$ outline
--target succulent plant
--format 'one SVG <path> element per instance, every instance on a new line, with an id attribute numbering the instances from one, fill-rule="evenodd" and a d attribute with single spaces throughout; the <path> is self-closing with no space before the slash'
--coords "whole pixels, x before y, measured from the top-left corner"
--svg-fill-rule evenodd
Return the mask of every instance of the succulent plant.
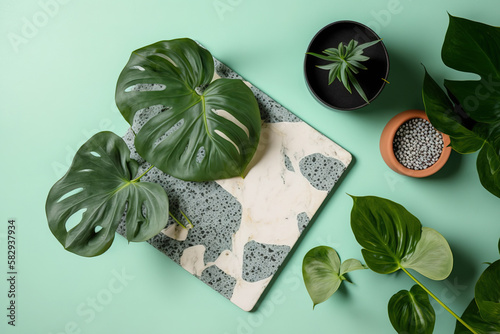
<path id="1" fill-rule="evenodd" d="M 337 48 L 328 48 L 323 51 L 324 54 L 320 54 L 309 52 L 307 54 L 329 61 L 331 63 L 324 65 L 317 65 L 319 69 L 329 70 L 329 85 L 333 83 L 337 79 L 342 82 L 345 88 L 352 94 L 351 85 L 355 88 L 364 101 L 369 102 L 355 75 L 359 73 L 359 70 L 367 70 L 367 67 L 361 63 L 369 60 L 369 56 L 363 55 L 364 49 L 374 45 L 382 40 L 381 39 L 361 44 L 355 40 L 350 41 L 346 47 L 341 41 Z"/>

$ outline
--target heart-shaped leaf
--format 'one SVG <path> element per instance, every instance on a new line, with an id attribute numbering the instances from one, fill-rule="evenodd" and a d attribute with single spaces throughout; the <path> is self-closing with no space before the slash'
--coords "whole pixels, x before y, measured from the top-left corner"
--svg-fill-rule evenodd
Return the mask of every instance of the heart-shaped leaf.
<path id="1" fill-rule="evenodd" d="M 110 132 L 100 132 L 92 137 L 78 150 L 68 171 L 50 190 L 46 204 L 46 212 L 49 226 L 52 233 L 67 250 L 82 256 L 94 256 L 102 254 L 109 248 L 114 238 L 115 232 L 125 212 L 127 239 L 131 241 L 145 241 L 158 234 L 167 223 L 169 210 L 167 195 L 161 186 L 153 183 L 141 182 L 135 179 L 139 165 L 135 160 L 130 159 L 130 151 L 122 138 Z M 66 225 L 72 216 L 85 210 L 76 226 L 68 229 Z"/>
<path id="2" fill-rule="evenodd" d="M 305 256 L 303 260 L 302 270 L 304 282 L 308 292 L 313 302 L 313 308 L 318 304 L 325 301 L 338 290 L 343 280 L 347 279 L 343 275 L 348 272 L 365 268 L 358 260 L 350 259 L 341 264 L 338 254 L 333 248 L 325 246 L 319 246 L 310 250 Z"/>
<path id="3" fill-rule="evenodd" d="M 351 227 L 358 243 L 363 247 L 362 253 L 368 267 L 374 271 L 383 274 L 391 273 L 402 268 L 415 270 L 430 279 L 439 280 L 445 279 L 451 272 L 453 265 L 453 257 L 449 245 L 443 236 L 431 228 L 422 228 L 421 224 L 417 218 L 410 213 L 401 205 L 386 199 L 373 196 L 361 197 L 350 196 L 355 200 L 351 213 Z"/>
<path id="4" fill-rule="evenodd" d="M 405 290 L 402 290 L 392 296 L 388 304 L 388 309 L 389 317 L 393 327 L 398 333 L 411 334 L 432 334 L 433 332 L 435 321 L 435 312 L 429 300 L 429 297 L 426 291 L 418 285 L 414 285 L 409 291 Z"/>
<path id="5" fill-rule="evenodd" d="M 482 318 L 486 321 L 500 325 L 500 260 L 498 260 L 491 264 L 482 274 L 476 284 L 475 289 L 475 299 Z"/>
<path id="6" fill-rule="evenodd" d="M 363 247 L 362 253 L 368 267 L 374 271 L 383 274 L 391 273 L 400 269 L 402 259 L 415 252 L 418 243 L 421 237 L 421 224 L 417 218 L 410 213 L 401 205 L 386 199 L 373 196 L 360 197 L 352 196 L 354 203 L 351 213 L 351 227 L 358 243 Z"/>
<path id="7" fill-rule="evenodd" d="M 476 333 L 481 334 L 485 334 L 500 333 L 500 323 L 490 323 L 486 321 L 482 318 L 480 313 L 475 299 L 473 299 L 468 306 L 462 315 L 461 318 L 466 324 L 470 326 L 474 329 Z M 457 334 L 469 334 L 472 332 L 466 328 L 463 324 L 457 321 L 454 333 Z"/>
<path id="8" fill-rule="evenodd" d="M 443 236 L 433 229 L 426 227 L 422 227 L 422 231 L 421 238 L 416 247 L 415 252 L 408 254 L 401 262 L 401 266 L 408 269 L 412 269 L 429 278 L 435 280 L 442 280 L 447 278 L 450 274 L 453 268 L 453 256 L 448 243 Z"/>
<path id="9" fill-rule="evenodd" d="M 261 124 L 259 107 L 251 89 L 240 79 L 217 79 L 213 81 L 214 73 L 214 62 L 211 53 L 190 39 L 177 39 L 168 41 L 161 41 L 134 51 L 118 80 L 115 97 L 118 108 L 127 121 L 132 125 L 135 118 L 145 117 L 149 120 L 140 129 L 135 138 L 135 146 L 139 154 L 146 160 L 168 174 L 184 180 L 201 181 L 220 179 L 242 175 L 254 154 L 258 145 Z"/>

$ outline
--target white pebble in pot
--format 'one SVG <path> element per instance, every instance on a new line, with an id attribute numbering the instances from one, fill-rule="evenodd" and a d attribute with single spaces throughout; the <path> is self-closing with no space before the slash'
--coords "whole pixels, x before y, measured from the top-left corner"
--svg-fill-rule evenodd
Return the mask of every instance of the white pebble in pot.
<path id="1" fill-rule="evenodd" d="M 403 123 L 395 133 L 393 141 L 393 149 L 395 157 L 401 164 L 407 168 L 415 170 L 422 170 L 428 168 L 436 163 L 441 155 L 444 145 L 442 135 L 433 127 L 429 121 L 419 118 L 414 118 Z"/>

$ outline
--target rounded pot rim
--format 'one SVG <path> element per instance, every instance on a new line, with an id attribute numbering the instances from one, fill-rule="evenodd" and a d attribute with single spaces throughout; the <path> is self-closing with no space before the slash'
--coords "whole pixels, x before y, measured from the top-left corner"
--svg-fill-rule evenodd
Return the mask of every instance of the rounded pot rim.
<path id="1" fill-rule="evenodd" d="M 422 170 L 416 170 L 410 169 L 402 165 L 397 159 L 393 150 L 393 141 L 396 132 L 402 124 L 411 119 L 418 118 L 424 119 L 430 122 L 424 111 L 413 109 L 404 111 L 396 115 L 387 123 L 382 132 L 380 140 L 380 150 L 382 157 L 385 162 L 391 169 L 400 174 L 412 177 L 420 178 L 429 176 L 435 173 L 443 167 L 449 158 L 451 152 L 450 137 L 442 132 L 438 131 L 442 136 L 443 140 L 443 149 L 439 158 L 432 166 Z"/>
<path id="2" fill-rule="evenodd" d="M 315 98 L 318 101 L 325 106 L 332 109 L 347 111 L 359 109 L 367 105 L 379 96 L 386 84 L 386 80 L 389 74 L 390 66 L 389 56 L 385 45 L 382 40 L 379 42 L 382 47 L 384 57 L 386 61 L 386 69 L 385 74 L 381 81 L 380 86 L 375 95 L 370 98 L 368 102 L 364 101 L 359 105 L 351 107 L 344 107 L 336 106 L 328 102 L 313 89 L 308 75 L 307 64 L 307 54 L 304 58 L 303 68 L 305 79 L 308 89 Z M 359 22 L 351 20 L 338 20 L 340 21 L 335 21 L 328 24 L 319 30 L 310 41 L 306 51 L 308 53 L 315 41 L 319 36 L 327 30 L 336 25 L 345 24 L 353 25 L 353 29 L 356 27 L 360 27 L 374 35 L 377 39 L 381 39 L 376 32 L 367 26 Z"/>

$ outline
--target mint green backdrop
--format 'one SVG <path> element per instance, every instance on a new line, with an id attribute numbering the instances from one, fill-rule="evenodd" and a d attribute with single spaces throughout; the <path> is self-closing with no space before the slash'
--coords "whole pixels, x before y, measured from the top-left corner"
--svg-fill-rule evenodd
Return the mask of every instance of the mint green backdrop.
<path id="1" fill-rule="evenodd" d="M 301 265 L 304 254 L 315 245 L 335 246 L 344 260 L 351 257 L 362 259 L 360 249 L 350 229 L 349 218 L 352 202 L 345 193 L 386 197 L 405 206 L 427 226 L 437 229 L 449 242 L 454 254 L 454 270 L 446 281 L 435 282 L 422 278 L 423 283 L 460 315 L 473 296 L 473 286 L 485 266 L 481 263 L 498 259 L 497 241 L 500 235 L 500 200 L 481 188 L 475 168 L 476 155 L 460 156 L 454 153 L 442 171 L 427 179 L 413 179 L 396 174 L 385 165 L 379 153 L 378 142 L 383 127 L 391 117 L 403 110 L 423 107 L 420 93 L 424 64 L 436 79 L 468 77 L 446 68 L 440 60 L 440 51 L 448 21 L 447 13 L 500 26 L 498 0 L 468 1 L 355 0 L 349 2 L 333 0 L 286 1 L 240 0 L 157 1 L 0 0 L 0 111 L 1 115 L 0 260 L 0 333 L 221 333 L 393 333 L 386 311 L 390 296 L 401 289 L 410 287 L 413 283 L 404 275 L 382 276 L 368 270 L 351 274 L 353 283 L 314 310 L 301 278 Z M 52 184 L 61 177 L 79 146 L 93 134 L 104 129 L 123 135 L 128 127 L 114 105 L 115 83 L 132 50 L 160 40 L 189 36 L 203 43 L 213 54 L 314 127 L 350 151 L 356 159 L 353 166 L 319 214 L 255 313 L 244 312 L 147 244 L 129 244 L 119 235 L 109 251 L 100 257 L 88 259 L 65 252 L 47 228 L 44 209 L 45 199 Z M 376 101 L 364 109 L 347 113 L 328 110 L 315 101 L 306 88 L 302 70 L 304 53 L 310 40 L 319 29 L 331 22 L 345 19 L 360 21 L 373 27 L 384 40 L 391 58 L 390 82 Z M 8 219 L 16 219 L 18 272 L 16 328 L 7 325 L 7 263 L 6 236 Z M 437 316 L 435 333 L 453 333 L 455 320 L 434 302 Z"/>

